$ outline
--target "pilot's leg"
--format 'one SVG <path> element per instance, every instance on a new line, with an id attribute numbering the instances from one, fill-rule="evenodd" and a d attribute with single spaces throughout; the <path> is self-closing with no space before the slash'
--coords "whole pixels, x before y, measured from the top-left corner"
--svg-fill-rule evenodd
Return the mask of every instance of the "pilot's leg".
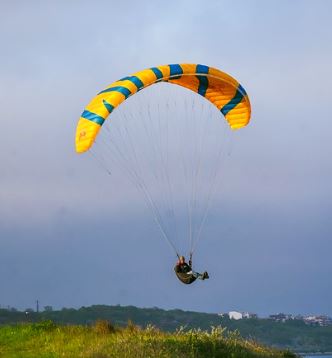
<path id="1" fill-rule="evenodd" d="M 202 273 L 196 273 L 198 272 L 191 271 L 191 274 L 196 278 L 203 280 L 208 279 L 209 277 L 208 273 L 205 270 L 205 272 L 201 274 Z"/>

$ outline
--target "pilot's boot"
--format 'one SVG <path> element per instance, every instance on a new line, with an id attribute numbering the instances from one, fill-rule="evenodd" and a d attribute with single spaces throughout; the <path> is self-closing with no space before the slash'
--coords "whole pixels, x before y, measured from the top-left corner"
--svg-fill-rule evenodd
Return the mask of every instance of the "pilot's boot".
<path id="1" fill-rule="evenodd" d="M 208 271 L 207 273 L 206 270 L 203 274 L 203 281 L 205 279 L 209 279 Z"/>

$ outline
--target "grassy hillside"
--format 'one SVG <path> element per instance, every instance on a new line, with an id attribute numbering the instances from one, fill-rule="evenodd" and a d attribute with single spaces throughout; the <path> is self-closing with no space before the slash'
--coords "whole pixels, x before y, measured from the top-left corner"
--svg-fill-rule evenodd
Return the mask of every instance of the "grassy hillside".
<path id="1" fill-rule="evenodd" d="M 79 309 L 63 309 L 59 311 L 52 311 L 37 313 L 32 311 L 27 315 L 23 312 L 3 310 L 0 309 L 0 324 L 8 324 L 24 322 L 38 322 L 44 320 L 51 320 L 59 324 L 90 325 L 99 319 L 109 320 L 119 326 L 125 326 L 129 320 L 142 327 L 151 324 L 159 328 L 164 331 L 173 332 L 183 325 L 187 330 L 194 329 L 210 330 L 211 326 L 219 326 L 226 327 L 228 331 L 239 331 L 242 337 L 246 339 L 251 338 L 263 344 L 280 348 L 288 348 L 293 351 L 310 352 L 332 352 L 332 326 L 326 327 L 313 327 L 305 325 L 302 321 L 296 320 L 283 323 L 279 322 L 275 322 L 267 319 L 247 319 L 236 321 L 230 320 L 226 317 L 221 317 L 216 314 L 211 314 L 178 310 L 170 310 L 168 311 L 156 308 L 143 309 L 131 306 L 111 306 L 98 305 L 89 307 L 83 307 Z"/>
<path id="2" fill-rule="evenodd" d="M 137 327 L 130 323 L 125 328 L 115 328 L 106 321 L 98 321 L 92 326 L 57 326 L 51 321 L 41 323 L 4 326 L 0 327 L 0 356 L 6 358 L 30 358 L 41 357 L 45 358 L 66 357 L 98 358 L 117 357 L 139 358 L 176 357 L 189 358 L 210 357 L 263 358 L 296 357 L 293 353 L 279 351 L 262 346 L 250 340 L 244 340 L 236 333 L 227 334 L 223 328 L 213 328 L 210 332 L 195 330 L 186 331 L 179 330 L 173 333 L 162 332 L 152 326 L 148 326 L 143 329 Z"/>

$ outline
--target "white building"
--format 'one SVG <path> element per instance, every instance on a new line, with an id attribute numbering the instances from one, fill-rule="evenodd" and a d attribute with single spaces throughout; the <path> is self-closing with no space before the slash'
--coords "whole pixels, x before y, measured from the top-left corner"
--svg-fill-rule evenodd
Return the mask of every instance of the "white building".
<path id="1" fill-rule="evenodd" d="M 228 314 L 229 318 L 231 319 L 238 320 L 243 319 L 243 314 L 240 312 L 234 311 L 230 311 Z"/>
<path id="2" fill-rule="evenodd" d="M 230 320 L 231 319 L 237 320 L 244 319 L 257 319 L 258 317 L 258 315 L 254 313 L 246 312 L 231 311 L 227 313 L 221 313 L 217 314 L 221 317 L 223 317 L 228 316 Z"/>
<path id="3" fill-rule="evenodd" d="M 312 315 L 314 316 L 307 316 L 303 319 L 306 324 L 311 325 L 327 326 L 332 325 L 332 318 L 324 315 L 316 315 L 318 316 Z"/>

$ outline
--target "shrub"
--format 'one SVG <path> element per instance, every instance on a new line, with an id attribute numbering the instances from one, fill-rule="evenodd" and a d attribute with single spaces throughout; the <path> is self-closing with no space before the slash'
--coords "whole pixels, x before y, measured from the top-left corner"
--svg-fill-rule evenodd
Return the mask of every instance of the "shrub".
<path id="1" fill-rule="evenodd" d="M 56 328 L 57 328 L 56 324 L 51 320 L 45 320 L 47 321 L 42 321 L 37 323 L 33 323 L 31 326 L 31 329 L 37 331 L 52 331 Z"/>
<path id="2" fill-rule="evenodd" d="M 99 334 L 106 334 L 115 333 L 115 328 L 110 321 L 104 320 L 97 320 L 94 325 L 93 328 L 94 331 Z"/>

